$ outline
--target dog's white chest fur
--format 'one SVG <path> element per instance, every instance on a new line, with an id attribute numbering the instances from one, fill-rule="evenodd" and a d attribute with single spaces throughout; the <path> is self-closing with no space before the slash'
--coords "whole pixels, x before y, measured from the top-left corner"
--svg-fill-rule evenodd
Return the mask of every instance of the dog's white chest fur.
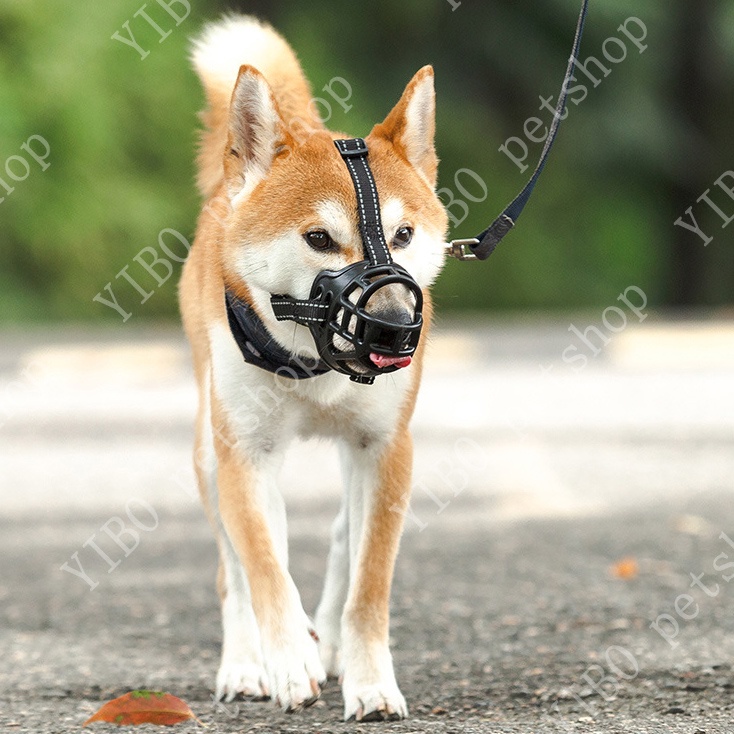
<path id="1" fill-rule="evenodd" d="M 275 375 L 245 363 L 226 326 L 219 324 L 211 327 L 209 334 L 212 360 L 211 367 L 211 384 L 238 442 L 249 453 L 254 450 L 270 452 L 277 446 L 289 443 L 295 437 L 308 438 L 316 436 L 351 441 L 366 448 L 373 444 L 384 444 L 391 439 L 410 381 L 409 368 L 377 379 L 373 385 L 357 385 L 345 376 L 332 372 L 305 380 L 293 380 Z"/>

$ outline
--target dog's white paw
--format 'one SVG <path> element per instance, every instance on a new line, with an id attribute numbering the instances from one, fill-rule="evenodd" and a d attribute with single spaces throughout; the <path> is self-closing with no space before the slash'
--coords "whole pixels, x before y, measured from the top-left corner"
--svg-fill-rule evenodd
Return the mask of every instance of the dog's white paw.
<path id="1" fill-rule="evenodd" d="M 260 665 L 248 662 L 227 662 L 223 661 L 217 675 L 215 698 L 219 701 L 232 702 L 236 696 L 240 694 L 246 697 L 259 698 L 265 698 L 269 696 L 268 683 L 266 672 Z"/>
<path id="2" fill-rule="evenodd" d="M 265 646 L 265 657 L 270 687 L 270 694 L 286 712 L 291 713 L 311 705 L 320 697 L 320 686 L 325 682 L 326 676 L 315 642 L 307 630 L 286 642 L 277 646 Z"/>
<path id="3" fill-rule="evenodd" d="M 345 679 L 343 690 L 345 706 L 345 720 L 368 721 L 398 720 L 408 717 L 407 704 L 396 683 L 390 680 L 371 685 L 353 686 Z"/>

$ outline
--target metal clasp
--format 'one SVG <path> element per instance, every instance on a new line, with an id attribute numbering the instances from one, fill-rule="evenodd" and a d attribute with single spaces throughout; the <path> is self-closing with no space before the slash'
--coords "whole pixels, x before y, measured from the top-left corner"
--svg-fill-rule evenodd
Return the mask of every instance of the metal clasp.
<path id="1" fill-rule="evenodd" d="M 477 256 L 471 251 L 470 246 L 479 244 L 479 240 L 475 238 L 469 239 L 459 239 L 451 241 L 445 245 L 445 255 L 463 261 L 478 260 Z"/>

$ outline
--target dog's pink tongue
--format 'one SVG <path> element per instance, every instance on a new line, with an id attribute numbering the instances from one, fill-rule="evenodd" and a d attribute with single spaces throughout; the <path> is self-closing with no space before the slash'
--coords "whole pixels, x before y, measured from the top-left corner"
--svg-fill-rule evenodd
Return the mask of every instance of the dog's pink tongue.
<path id="1" fill-rule="evenodd" d="M 393 357 L 372 353 L 370 355 L 371 361 L 379 368 L 384 368 L 392 366 L 395 366 L 399 368 L 404 368 L 409 366 L 412 361 L 412 357 Z"/>

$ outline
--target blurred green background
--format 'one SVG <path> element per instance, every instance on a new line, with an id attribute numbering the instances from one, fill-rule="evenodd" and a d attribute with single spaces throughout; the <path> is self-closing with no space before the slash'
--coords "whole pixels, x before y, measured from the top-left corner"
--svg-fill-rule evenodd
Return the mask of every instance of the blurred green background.
<path id="1" fill-rule="evenodd" d="M 207 21 L 227 10 L 251 11 L 272 22 L 294 45 L 317 92 L 336 75 L 351 82 L 354 108 L 346 115 L 336 105 L 330 127 L 361 136 L 386 115 L 415 71 L 427 62 L 436 66 L 438 99 L 438 150 L 442 160 L 440 186 L 453 188 L 456 170 L 469 167 L 485 180 L 489 193 L 485 203 L 470 203 L 470 215 L 451 235 L 470 237 L 485 228 L 528 177 L 498 149 L 509 136 L 523 137 L 524 120 L 535 115 L 549 122 L 550 112 L 539 112 L 539 95 L 557 99 L 578 9 L 578 0 L 465 0 L 454 10 L 457 0 L 285 1 L 191 0 L 192 12 L 179 26 L 156 0 L 147 0 L 145 12 L 169 35 L 164 39 L 137 13 L 143 0 L 75 0 L 71 2 L 0 0 L 0 179 L 16 189 L 0 203 L 0 319 L 4 322 L 56 320 L 122 320 L 117 312 L 92 300 L 110 281 L 122 307 L 138 320 L 176 317 L 176 272 L 161 288 L 132 258 L 144 247 L 157 247 L 158 233 L 168 227 L 192 237 L 200 203 L 195 190 L 193 163 L 201 91 L 187 60 L 189 39 Z M 734 202 L 713 183 L 734 165 L 734 4 L 729 0 L 648 0 L 593 0 L 581 57 L 597 56 L 612 71 L 596 88 L 581 74 L 589 95 L 571 111 L 535 197 L 520 224 L 486 265 L 449 262 L 436 288 L 440 309 L 557 309 L 610 306 L 629 284 L 644 288 L 651 305 L 724 307 L 734 302 L 734 228 L 723 228 L 721 216 L 697 200 L 708 188 L 719 207 L 734 215 Z M 33 134 L 43 136 L 52 147 L 46 172 L 27 155 L 31 171 L 25 181 L 11 182 L 4 165 Z M 648 49 L 642 54 L 617 28 L 633 15 L 646 24 Z M 705 248 L 700 237 L 673 224 L 691 205 L 699 225 L 715 239 Z M 603 59 L 604 42 L 615 36 L 627 44 L 627 57 L 617 65 Z M 150 53 L 143 61 L 134 49 L 110 37 L 128 21 L 137 42 Z M 118 274 L 127 265 L 129 274 L 154 295 L 146 301 Z M 531 143 L 527 162 L 534 167 L 541 145 Z M 622 53 L 619 44 L 606 47 L 614 55 Z M 17 159 L 10 170 L 24 173 Z"/>

